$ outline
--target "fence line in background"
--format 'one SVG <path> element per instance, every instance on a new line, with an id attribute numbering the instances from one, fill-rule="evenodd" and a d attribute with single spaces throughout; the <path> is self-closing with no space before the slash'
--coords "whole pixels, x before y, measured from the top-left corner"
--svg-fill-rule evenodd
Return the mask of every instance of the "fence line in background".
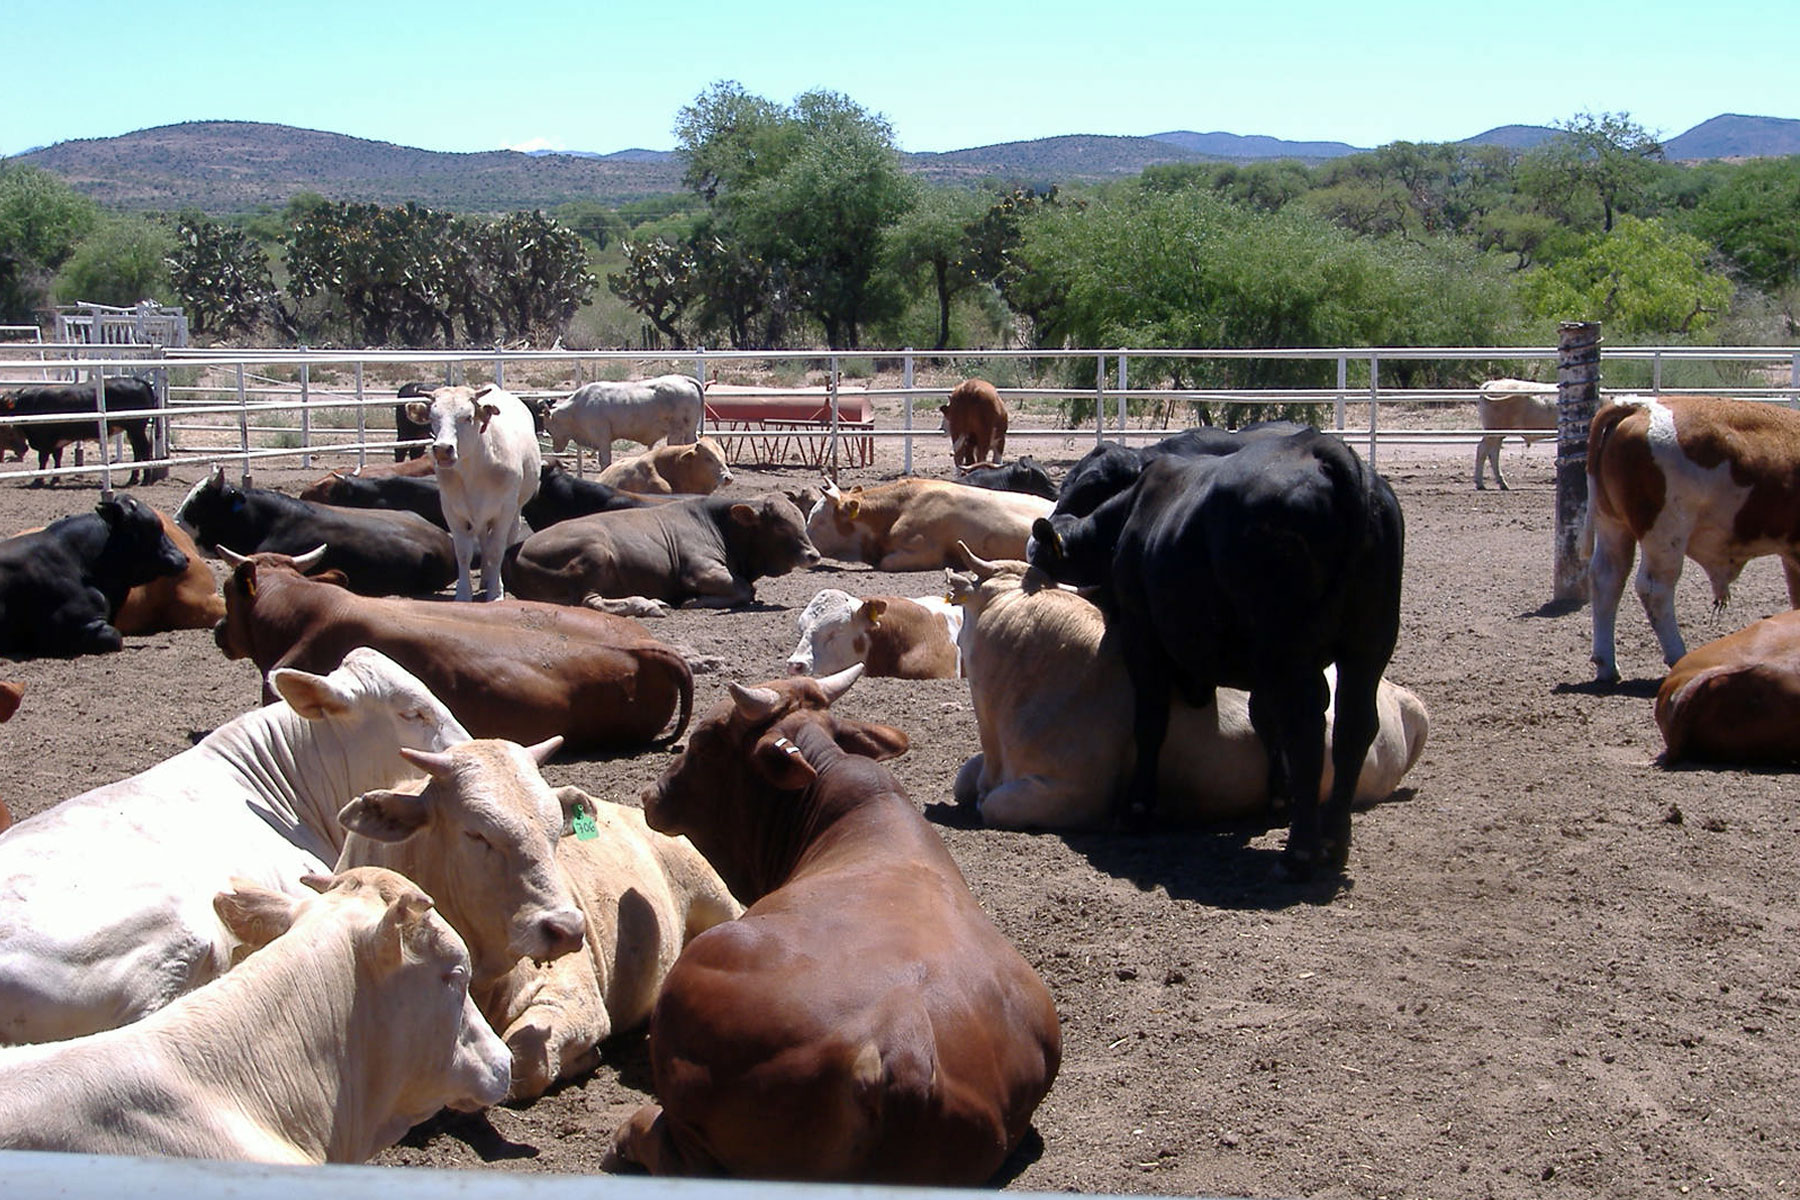
<path id="1" fill-rule="evenodd" d="M 1382 443 L 1472 444 L 1486 431 L 1465 427 L 1408 427 L 1382 411 L 1474 402 L 1474 389 L 1408 388 L 1384 384 L 1383 364 L 1426 361 L 1555 362 L 1554 347 L 1457 347 L 1161 349 L 762 351 L 385 350 L 331 351 L 296 349 L 214 350 L 78 343 L 0 342 L 0 388 L 22 385 L 9 367 L 72 382 L 114 374 L 150 374 L 166 407 L 149 415 L 156 426 L 154 465 L 180 466 L 237 459 L 248 477 L 252 461 L 292 458 L 305 467 L 321 455 L 386 455 L 399 443 L 383 434 L 391 423 L 392 383 L 372 390 L 365 380 L 369 368 L 400 369 L 454 383 L 478 376 L 505 385 L 509 366 L 517 378 L 535 364 L 570 364 L 577 384 L 617 363 L 631 377 L 678 368 L 704 379 L 736 364 L 793 364 L 825 374 L 830 420 L 819 429 L 834 464 L 846 438 L 903 438 L 905 468 L 912 469 L 915 438 L 940 436 L 934 424 L 915 425 L 915 405 L 921 396 L 938 403 L 951 385 L 919 386 L 920 364 L 1092 361 L 1093 387 L 1041 386 L 999 388 L 1007 401 L 1042 399 L 1092 406 L 1093 421 L 1061 428 L 1012 428 L 1009 442 L 1044 438 L 1157 439 L 1183 427 L 1132 423 L 1130 402 L 1153 401 L 1172 417 L 1186 405 L 1330 405 L 1331 420 L 1320 423 L 1354 443 L 1376 464 Z M 1649 363 L 1651 394 L 1700 391 L 1800 402 L 1800 352 L 1790 347 L 1602 347 L 1602 360 Z M 1134 361 L 1318 360 L 1334 364 L 1336 386 L 1320 388 L 1167 388 L 1130 386 Z M 847 366 L 878 362 L 899 363 L 901 387 L 856 387 L 862 397 L 902 399 L 902 426 L 896 429 L 842 428 L 838 412 Z M 1667 364 L 1696 361 L 1745 364 L 1788 377 L 1784 384 L 1680 389 L 1663 385 Z M 103 446 L 100 466 L 0 472 L 0 481 L 99 472 L 110 490 L 110 470 L 131 467 Z M 792 437 L 792 430 L 732 430 L 730 436 L 753 440 Z M 561 397 L 570 389 L 513 386 L 524 399 Z M 355 426 L 332 426 L 319 413 L 349 409 Z M 0 419 L 0 426 L 28 423 L 28 418 Z M 385 410 L 374 422 L 366 415 L 371 407 Z M 174 381 L 171 372 L 203 382 Z"/>

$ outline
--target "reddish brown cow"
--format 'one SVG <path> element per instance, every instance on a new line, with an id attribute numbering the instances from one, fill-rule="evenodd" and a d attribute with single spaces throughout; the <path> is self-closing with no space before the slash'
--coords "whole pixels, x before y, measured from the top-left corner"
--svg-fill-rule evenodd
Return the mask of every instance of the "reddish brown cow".
<path id="1" fill-rule="evenodd" d="M 410 458 L 394 463 L 372 461 L 348 471 L 335 470 L 306 487 L 300 494 L 302 498 L 324 503 L 331 502 L 323 498 L 331 491 L 334 478 L 347 475 L 354 478 L 406 477 L 417 478 L 433 477 L 435 473 L 433 460 L 428 456 Z"/>
<path id="2" fill-rule="evenodd" d="M 1666 761 L 1695 760 L 1744 763 L 1789 763 L 1800 760 L 1800 611 L 1790 611 L 1756 622 L 1740 630 L 1694 649 L 1678 660 L 1660 686 L 1653 712 L 1667 748 Z"/>
<path id="3" fill-rule="evenodd" d="M 940 408 L 944 419 L 944 428 L 951 438 L 955 465 L 962 467 L 986 460 L 991 452 L 995 464 L 1003 458 L 1008 422 L 1007 410 L 995 387 L 983 379 L 967 379 L 956 386 L 949 395 L 947 403 Z"/>
<path id="4" fill-rule="evenodd" d="M 157 512 L 168 538 L 189 558 L 185 572 L 131 588 L 111 622 L 123 635 L 138 635 L 182 629 L 213 628 L 224 617 L 225 606 L 211 569 L 190 536 L 167 515 Z"/>
<path id="5" fill-rule="evenodd" d="M 1669 666 L 1686 653 L 1674 608 L 1674 590 L 1686 557 L 1706 571 L 1717 606 L 1727 602 L 1730 587 L 1749 559 L 1774 554 L 1783 560 L 1790 603 L 1800 608 L 1800 413 L 1777 404 L 1712 397 L 1624 397 L 1595 414 L 1588 442 L 1589 515 L 1594 541 L 1590 569 L 1593 635 L 1592 656 L 1598 681 L 1617 681 L 1614 640 L 1618 604 L 1637 548 L 1643 549 L 1635 586 Z"/>
<path id="6" fill-rule="evenodd" d="M 224 586 L 227 613 L 215 636 L 227 658 L 251 658 L 264 674 L 281 665 L 320 673 L 330 670 L 356 645 L 377 648 L 418 676 L 476 738 L 501 738 L 531 745 L 560 734 L 571 749 L 631 748 L 672 742 L 683 733 L 692 711 L 692 674 L 681 654 L 654 639 L 639 622 L 588 610 L 516 600 L 479 605 L 357 595 L 334 583 L 337 572 L 307 577 L 315 558 L 265 553 L 230 557 L 234 570 Z M 680 708 L 673 732 L 658 737 Z"/>
<path id="7" fill-rule="evenodd" d="M 821 680 L 797 676 L 750 689 L 739 686 L 697 723 L 687 750 L 643 795 L 651 827 L 688 836 L 738 897 L 753 902 L 741 919 L 715 926 L 690 942 L 667 977 L 653 1013 L 649 1047 L 657 1105 L 642 1107 L 618 1129 L 609 1165 L 636 1164 L 656 1173 L 971 1186 L 988 1180 L 1022 1139 L 1061 1062 L 1059 1021 L 1045 984 L 983 913 L 946 848 L 889 771 L 873 760 L 904 752 L 907 738 L 896 729 L 836 717 L 827 708 L 861 673 L 856 668 Z"/>

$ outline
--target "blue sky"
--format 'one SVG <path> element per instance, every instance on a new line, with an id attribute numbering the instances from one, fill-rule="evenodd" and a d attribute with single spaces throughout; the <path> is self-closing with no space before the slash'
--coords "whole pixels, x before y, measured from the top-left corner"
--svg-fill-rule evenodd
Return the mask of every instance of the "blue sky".
<path id="1" fill-rule="evenodd" d="M 1790 0 L 1641 0 L 1630 6 L 1576 6 L 1564 2 L 1350 4 L 1335 0 L 1219 4 L 1208 0 L 977 0 L 892 3 L 615 3 L 374 0 L 187 0 L 174 6 L 103 0 L 58 5 L 10 0 L 0 27 L 0 54 L 11 68 L 10 100 L 0 109 L 0 155 L 72 138 L 105 137 L 191 119 L 261 120 L 452 152 L 539 146 L 570 150 L 671 149 L 676 112 L 720 79 L 781 103 L 813 88 L 837 91 L 890 121 L 902 150 L 945 150 L 1069 133 L 1144 134 L 1183 129 L 1353 143 L 1457 140 L 1503 124 L 1551 124 L 1582 112 L 1620 112 L 1665 138 L 1723 112 L 1800 118 Z"/>

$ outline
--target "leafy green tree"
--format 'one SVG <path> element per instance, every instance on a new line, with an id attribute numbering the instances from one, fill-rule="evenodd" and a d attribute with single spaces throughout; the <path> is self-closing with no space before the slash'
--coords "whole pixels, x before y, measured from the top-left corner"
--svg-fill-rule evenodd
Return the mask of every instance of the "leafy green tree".
<path id="1" fill-rule="evenodd" d="M 1655 175 L 1654 164 L 1664 159 L 1661 143 L 1641 126 L 1631 121 L 1628 113 L 1583 113 L 1556 125 L 1560 133 L 1522 156 L 1519 165 L 1519 188 L 1537 199 L 1538 205 L 1567 223 L 1578 224 L 1583 220 L 1583 203 L 1597 203 L 1602 218 L 1601 231 L 1611 232 L 1619 213 L 1633 211 L 1647 194 Z"/>
<path id="2" fill-rule="evenodd" d="M 55 282 L 55 292 L 62 303 L 82 301 L 126 308 L 140 301 L 172 295 L 167 260 L 176 242 L 170 230 L 157 220 L 135 215 L 104 217 L 67 259 Z"/>
<path id="3" fill-rule="evenodd" d="M 1623 338 L 1700 333 L 1721 317 L 1733 295 L 1730 278 L 1708 268 L 1709 246 L 1699 238 L 1667 229 L 1658 219 L 1645 220 L 1622 215 L 1612 233 L 1591 236 L 1580 252 L 1536 269 L 1520 280 L 1520 293 L 1527 307 L 1541 317 L 1554 320 L 1599 320 L 1606 324 L 1609 335 Z"/>
<path id="4" fill-rule="evenodd" d="M 72 189 L 53 173 L 32 166 L 7 166 L 0 161 L 0 322 L 31 323 L 46 303 L 50 281 L 99 221 L 99 210 L 93 202 Z"/>
<path id="5" fill-rule="evenodd" d="M 618 297 L 649 320 L 662 335 L 678 346 L 689 345 L 688 338 L 678 325 L 687 309 L 699 299 L 698 265 L 692 248 L 684 243 L 674 243 L 655 237 L 645 241 L 625 240 L 620 244 L 625 258 L 624 270 L 607 275 L 608 288 Z"/>
<path id="6" fill-rule="evenodd" d="M 1697 201 L 1687 228 L 1717 246 L 1744 278 L 1765 291 L 1775 292 L 1800 282 L 1800 157 L 1755 160 L 1735 167 Z"/>
<path id="7" fill-rule="evenodd" d="M 184 213 L 177 221 L 174 246 L 167 261 L 174 293 L 189 318 L 191 331 L 197 335 L 251 333 L 267 321 L 292 336 L 293 323 L 273 282 L 268 255 L 259 242 L 244 230 L 219 224 L 198 213 Z"/>
<path id="8" fill-rule="evenodd" d="M 937 310 L 936 349 L 948 349 L 951 333 L 951 309 L 957 297 L 983 283 L 971 264 L 973 259 L 972 230 L 985 214 L 988 206 L 979 194 L 958 188 L 929 188 L 922 190 L 919 203 L 887 231 L 887 253 L 892 267 L 904 278 L 925 277 Z"/>
<path id="9" fill-rule="evenodd" d="M 549 343 L 561 338 L 576 310 L 589 300 L 598 282 L 586 268 L 586 255 L 579 234 L 539 211 L 512 213 L 484 227 L 464 231 L 463 243 L 477 256 L 490 282 L 490 295 L 499 324 L 508 337 L 521 337 Z"/>

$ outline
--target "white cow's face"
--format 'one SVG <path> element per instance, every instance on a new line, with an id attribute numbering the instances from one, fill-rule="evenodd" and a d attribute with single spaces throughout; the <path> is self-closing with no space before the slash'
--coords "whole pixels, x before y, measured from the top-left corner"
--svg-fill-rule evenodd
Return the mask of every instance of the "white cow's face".
<path id="1" fill-rule="evenodd" d="M 833 674 L 854 662 L 862 661 L 862 653 L 853 648 L 852 616 L 861 601 L 840 589 L 824 589 L 817 593 L 797 617 L 800 639 L 787 660 L 789 674 L 818 676 Z"/>

